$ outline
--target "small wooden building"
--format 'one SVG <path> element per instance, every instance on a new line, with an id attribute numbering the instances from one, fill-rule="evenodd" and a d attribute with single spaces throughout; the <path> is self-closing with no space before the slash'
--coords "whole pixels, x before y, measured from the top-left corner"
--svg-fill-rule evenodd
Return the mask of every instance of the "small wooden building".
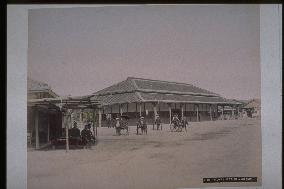
<path id="1" fill-rule="evenodd" d="M 27 86 L 28 98 L 29 99 L 35 99 L 48 98 L 52 98 L 59 97 L 52 89 L 51 91 L 51 87 L 47 84 L 43 82 L 37 81 L 30 78 L 28 78 Z"/>
<path id="2" fill-rule="evenodd" d="M 48 84 L 28 78 L 27 87 L 28 96 L 27 119 L 27 137 L 28 147 L 35 147 L 36 143 L 36 139 L 40 143 L 45 143 L 49 141 L 49 139 L 61 135 L 61 129 L 59 129 L 61 124 L 61 112 L 57 109 L 49 109 L 44 107 L 38 106 L 33 106 L 28 102 L 33 100 L 47 98 L 56 98 L 60 96 L 55 93 Z M 38 124 L 38 128 L 35 127 L 35 122 L 39 123 Z M 38 133 L 38 138 L 36 138 L 36 133 Z"/>
<path id="3" fill-rule="evenodd" d="M 253 99 L 247 103 L 242 109 L 243 109 L 247 116 L 248 117 L 254 117 L 256 118 L 261 117 L 261 100 L 259 99 Z"/>
<path id="4" fill-rule="evenodd" d="M 156 114 L 159 114 L 164 123 L 170 123 L 172 119 L 173 114 L 178 114 L 179 117 L 185 117 L 190 121 L 194 121 L 215 120 L 224 114 L 224 107 L 232 107 L 231 113 L 236 119 L 239 114 L 239 110 L 238 106 L 242 103 L 232 100 L 226 99 L 215 93 L 189 84 L 140 78 L 128 77 L 127 79 L 97 92 L 90 98 L 100 101 L 101 107 L 98 112 L 98 117 L 101 118 L 101 123 L 103 126 L 106 115 L 110 115 L 114 118 L 123 114 L 127 114 L 131 118 L 129 122 L 130 125 L 134 125 L 137 120 L 140 116 L 144 116 L 148 122 L 152 122 Z"/>
<path id="5" fill-rule="evenodd" d="M 32 147 L 37 149 L 50 143 L 51 140 L 60 138 L 66 136 L 66 126 L 70 129 L 72 125 L 72 113 L 67 112 L 83 112 L 81 111 L 87 109 L 90 111 L 95 111 L 95 110 L 99 104 L 96 100 L 90 100 L 90 96 L 83 96 L 73 97 L 69 96 L 65 97 L 60 97 L 54 93 L 48 85 L 44 83 L 28 79 L 28 104 L 27 127 L 28 147 Z"/>

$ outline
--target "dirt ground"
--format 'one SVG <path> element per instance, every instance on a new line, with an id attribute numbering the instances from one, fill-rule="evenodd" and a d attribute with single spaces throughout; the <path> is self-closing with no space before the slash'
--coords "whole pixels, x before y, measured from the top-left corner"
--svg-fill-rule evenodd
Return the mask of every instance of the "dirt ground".
<path id="1" fill-rule="evenodd" d="M 152 130 L 152 126 L 148 126 L 148 135 L 135 135 L 136 127 L 130 127 L 130 135 L 114 136 L 115 132 L 114 128 L 99 128 L 99 143 L 91 149 L 71 150 L 67 153 L 63 150 L 33 151 L 28 151 L 28 188 L 31 189 L 87 189 L 91 188 L 98 189 L 168 189 L 192 187 L 211 186 L 255 186 L 261 184 L 261 128 L 259 119 L 247 119 L 243 120 L 232 120 L 200 122 L 192 123 L 187 132 L 170 132 L 168 125 L 163 126 L 163 131 Z M 202 178 L 207 177 L 230 177 L 228 176 L 249 177 L 258 177 L 258 183 L 236 183 L 202 184 Z"/>

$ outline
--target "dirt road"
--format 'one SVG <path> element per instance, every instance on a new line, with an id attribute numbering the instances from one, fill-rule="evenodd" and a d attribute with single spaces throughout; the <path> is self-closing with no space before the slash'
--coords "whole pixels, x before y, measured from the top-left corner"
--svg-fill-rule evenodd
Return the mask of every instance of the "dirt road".
<path id="1" fill-rule="evenodd" d="M 65 150 L 37 151 L 28 152 L 28 189 L 60 189 L 64 188 L 73 189 L 87 189 L 91 188 L 98 189 L 109 189 L 113 188 L 120 189 L 170 189 L 188 187 L 213 186 L 208 184 L 202 184 L 202 178 L 209 177 L 247 176 L 258 177 L 258 183 L 244 183 L 243 186 L 258 185 L 261 183 L 261 135 L 260 120 L 252 119 L 245 120 L 228 120 L 220 121 L 192 123 L 187 132 L 169 132 L 169 126 L 164 126 L 163 131 L 153 131 L 150 125 L 148 129 L 148 135 L 136 135 L 135 127 L 130 127 L 130 135 L 114 136 L 115 132 L 113 128 L 99 128 L 99 143 L 90 150 L 70 150 L 67 154 Z M 240 186 L 240 183 L 222 183 L 214 186 Z"/>

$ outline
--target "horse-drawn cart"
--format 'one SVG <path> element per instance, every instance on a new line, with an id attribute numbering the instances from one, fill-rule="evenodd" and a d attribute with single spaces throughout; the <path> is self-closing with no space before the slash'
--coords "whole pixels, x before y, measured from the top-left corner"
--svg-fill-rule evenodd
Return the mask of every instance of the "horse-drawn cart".
<path id="1" fill-rule="evenodd" d="M 120 117 L 122 118 L 121 119 L 117 118 L 117 123 L 115 127 L 116 131 L 116 134 L 120 136 L 121 135 L 121 131 L 124 130 L 125 130 L 127 135 L 129 135 L 129 131 L 128 122 L 129 117 L 125 115 Z"/>
<path id="2" fill-rule="evenodd" d="M 145 122 L 143 117 L 141 117 L 139 121 L 137 123 L 137 136 L 139 133 L 139 129 L 140 129 L 142 134 L 146 134 L 147 136 L 147 123 Z"/>
<path id="3" fill-rule="evenodd" d="M 179 121 L 180 120 L 177 120 L 173 121 L 170 125 L 170 131 L 180 132 L 184 130 L 183 129 L 187 132 L 187 128 L 188 122 L 187 120 L 183 120 Z"/>

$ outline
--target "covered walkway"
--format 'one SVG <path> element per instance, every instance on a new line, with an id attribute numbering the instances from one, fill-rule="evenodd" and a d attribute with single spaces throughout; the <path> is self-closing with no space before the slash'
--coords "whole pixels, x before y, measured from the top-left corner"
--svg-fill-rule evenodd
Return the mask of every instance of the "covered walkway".
<path id="1" fill-rule="evenodd" d="M 35 143 L 35 149 L 39 149 L 47 144 L 49 144 L 51 140 L 56 138 L 65 137 L 66 141 L 66 149 L 69 150 L 68 139 L 68 129 L 70 129 L 72 124 L 71 119 L 71 115 L 74 110 L 86 110 L 92 111 L 94 115 L 99 104 L 98 101 L 89 99 L 90 96 L 81 96 L 79 97 L 60 97 L 52 98 L 32 99 L 28 100 L 28 107 L 29 125 L 31 132 L 31 136 L 28 136 L 29 144 L 31 148 Z M 94 126 L 94 133 L 97 133 Z"/>

